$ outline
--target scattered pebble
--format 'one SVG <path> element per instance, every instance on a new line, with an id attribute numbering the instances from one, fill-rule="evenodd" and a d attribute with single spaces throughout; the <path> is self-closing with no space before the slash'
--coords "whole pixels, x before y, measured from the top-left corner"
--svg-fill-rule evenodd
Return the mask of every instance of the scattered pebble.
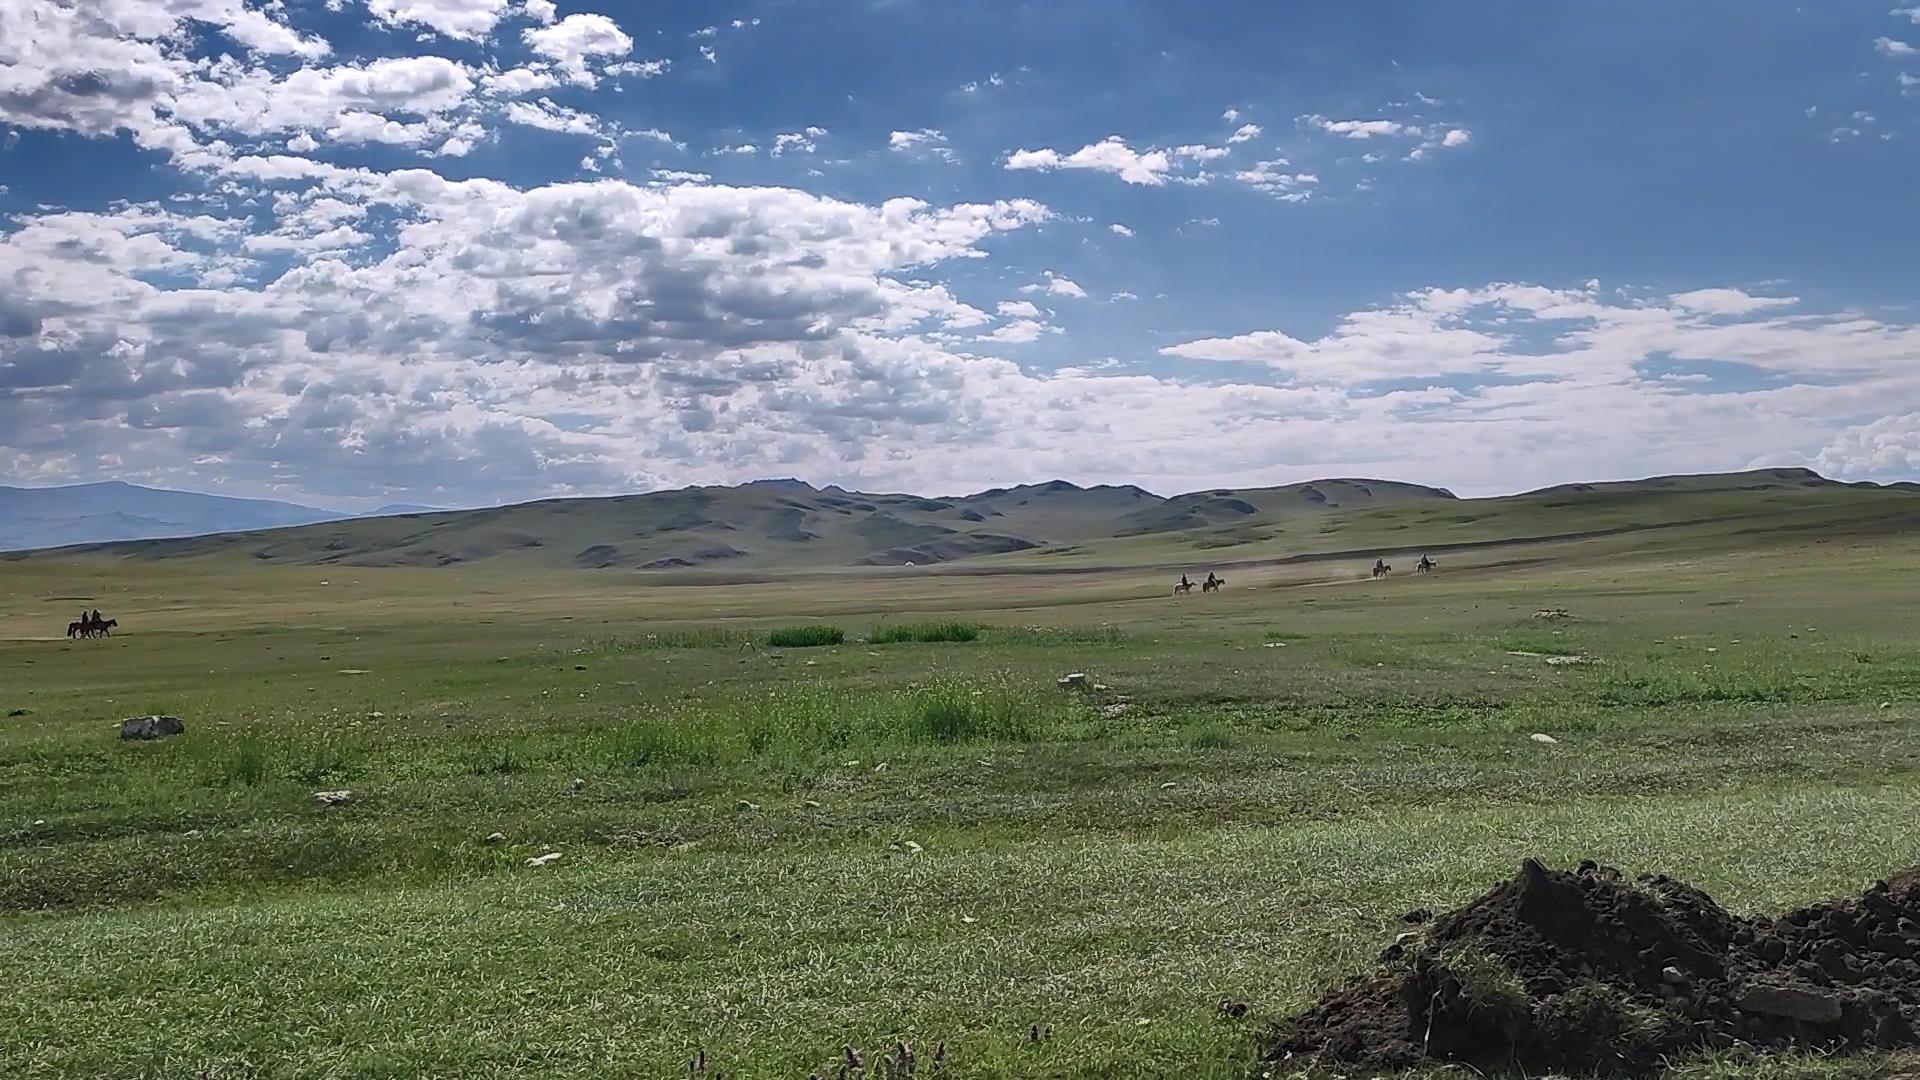
<path id="1" fill-rule="evenodd" d="M 340 806 L 345 805 L 353 800 L 354 794 L 351 790 L 341 789 L 343 790 L 317 791 L 313 793 L 314 800 L 323 806 Z"/>
<path id="2" fill-rule="evenodd" d="M 1283 648 L 1287 647 L 1287 643 L 1282 641 L 1266 642 L 1263 647 L 1268 648 Z"/>
<path id="3" fill-rule="evenodd" d="M 484 842 L 488 844 L 500 844 L 506 842 L 507 838 L 504 833 L 495 831 L 484 838 Z"/>
<path id="4" fill-rule="evenodd" d="M 557 851 L 530 858 L 525 862 L 528 867 L 544 867 L 552 864 L 562 858 L 562 853 Z"/>
<path id="5" fill-rule="evenodd" d="M 907 840 L 902 845 L 909 855 L 918 855 L 924 851 L 923 846 L 917 842 L 912 840 Z"/>
<path id="6" fill-rule="evenodd" d="M 1167 789 L 1171 789 L 1177 786 L 1175 781 L 1165 781 L 1160 786 L 1163 790 Z"/>
<path id="7" fill-rule="evenodd" d="M 1594 662 L 1594 658 L 1583 655 L 1572 655 L 1568 656 L 1551 656 L 1546 659 L 1547 664 L 1553 666 L 1564 666 L 1590 664 Z"/>
<path id="8" fill-rule="evenodd" d="M 1543 733 L 1533 733 L 1528 737 L 1535 742 L 1544 745 L 1557 745 L 1560 741 L 1553 736 Z"/>

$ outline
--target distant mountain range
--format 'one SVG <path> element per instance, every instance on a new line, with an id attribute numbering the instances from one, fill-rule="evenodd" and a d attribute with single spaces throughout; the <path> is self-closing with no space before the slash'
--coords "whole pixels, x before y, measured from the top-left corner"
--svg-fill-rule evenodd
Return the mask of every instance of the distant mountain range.
<path id="1" fill-rule="evenodd" d="M 1266 488 L 1215 489 L 1165 498 L 1132 485 L 1083 487 L 1059 480 L 952 497 L 861 493 L 785 479 L 612 497 L 560 499 L 481 509 L 440 511 L 394 506 L 354 518 L 289 504 L 160 491 L 116 483 L 38 490 L 0 488 L 0 549 L 68 544 L 60 554 L 182 560 L 239 556 L 266 565 L 445 566 L 502 560 L 528 566 L 666 571 L 703 567 L 732 571 L 868 565 L 925 565 L 1026 551 L 1046 557 L 1096 551 L 1122 558 L 1153 548 L 1211 551 L 1267 543 L 1322 546 L 1345 537 L 1420 545 L 1473 529 L 1554 534 L 1589 527 L 1744 513 L 1752 507 L 1792 507 L 1809 498 L 1848 501 L 1854 487 L 1911 498 L 1915 486 L 1842 485 L 1801 468 L 1561 486 L 1520 496 L 1462 501 L 1444 489 L 1381 480 L 1333 479 Z"/>
<path id="2" fill-rule="evenodd" d="M 50 488 L 0 487 L 0 551 L 94 542 L 191 536 L 226 531 L 266 529 L 334 520 L 344 515 L 284 502 L 236 498 L 150 488 L 115 481 Z"/>
<path id="3" fill-rule="evenodd" d="M 237 498 L 146 487 L 117 481 L 45 488 L 0 487 L 0 552 L 107 542 L 185 537 L 286 527 L 355 518 L 431 512 L 438 508 L 393 503 L 365 514 L 349 515 L 281 501 Z"/>

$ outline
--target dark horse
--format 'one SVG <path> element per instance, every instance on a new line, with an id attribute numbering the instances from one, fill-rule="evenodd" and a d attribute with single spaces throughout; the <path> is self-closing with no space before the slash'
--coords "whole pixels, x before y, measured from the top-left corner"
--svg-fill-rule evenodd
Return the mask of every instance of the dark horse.
<path id="1" fill-rule="evenodd" d="M 1382 578 L 1391 574 L 1392 570 L 1391 566 L 1382 560 L 1377 560 L 1372 569 L 1372 576 L 1376 579 Z"/>
<path id="2" fill-rule="evenodd" d="M 1225 581 L 1224 577 L 1217 577 L 1210 573 L 1207 579 L 1203 582 L 1202 588 L 1203 593 L 1210 593 L 1219 590 L 1224 587 Z"/>
<path id="3" fill-rule="evenodd" d="M 116 619 L 87 620 L 70 622 L 67 631 L 68 638 L 92 638 L 98 636 L 110 636 L 111 629 L 119 625 Z"/>

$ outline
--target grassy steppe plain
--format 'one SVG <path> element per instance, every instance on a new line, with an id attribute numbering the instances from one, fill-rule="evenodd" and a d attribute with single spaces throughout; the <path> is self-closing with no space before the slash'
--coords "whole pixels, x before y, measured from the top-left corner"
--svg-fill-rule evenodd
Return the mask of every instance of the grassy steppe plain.
<path id="1" fill-rule="evenodd" d="M 659 575 L 517 569 L 260 568 L 235 561 L 0 563 L 0 1076 L 675 1076 L 700 1049 L 729 1077 L 805 1077 L 859 1048 L 946 1041 L 955 1076 L 1248 1076 L 1259 1030 L 1370 963 L 1406 910 L 1463 903 L 1528 855 L 1679 874 L 1746 912 L 1847 892 L 1920 859 L 1920 625 L 1913 613 L 1920 541 L 1901 517 L 1795 512 L 1575 540 L 1482 547 L 1444 555 L 1439 575 L 1366 581 L 1364 561 L 1243 562 L 1220 596 L 1168 597 L 1169 568 L 1209 555 L 1146 540 L 1049 564 L 1035 555 L 994 562 L 1000 573 L 861 571 L 675 586 Z M 1920 1061 L 1886 1058 L 1676 1062 L 1682 1076 L 1892 1075 Z M 121 744 L 115 722 L 148 711 L 183 716 L 187 735 L 151 745 Z M 939 622 L 979 628 L 974 641 L 866 642 L 876 628 Z M 81 644 L 51 637 L 84 605 L 121 618 L 120 636 Z M 768 648 L 770 629 L 818 622 L 846 632 L 839 646 Z M 1227 997 L 1252 1006 L 1245 1021 L 1215 1018 Z M 313 791 L 353 790 L 346 807 L 318 806 Z M 1061 691 L 1067 671 L 1105 689 Z"/>

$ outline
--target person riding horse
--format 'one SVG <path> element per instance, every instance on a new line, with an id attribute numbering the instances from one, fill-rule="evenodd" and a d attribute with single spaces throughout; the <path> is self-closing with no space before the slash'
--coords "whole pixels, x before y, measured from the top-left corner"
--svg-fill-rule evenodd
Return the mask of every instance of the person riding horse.
<path id="1" fill-rule="evenodd" d="M 104 618 L 97 609 L 90 611 L 83 611 L 78 620 L 71 622 L 67 628 L 67 637 L 72 638 L 91 638 L 110 635 L 111 629 L 119 625 L 117 620 Z"/>
<path id="2" fill-rule="evenodd" d="M 1429 573 L 1433 571 L 1436 565 L 1427 555 L 1423 554 L 1417 566 L 1417 570 L 1421 573 Z"/>

